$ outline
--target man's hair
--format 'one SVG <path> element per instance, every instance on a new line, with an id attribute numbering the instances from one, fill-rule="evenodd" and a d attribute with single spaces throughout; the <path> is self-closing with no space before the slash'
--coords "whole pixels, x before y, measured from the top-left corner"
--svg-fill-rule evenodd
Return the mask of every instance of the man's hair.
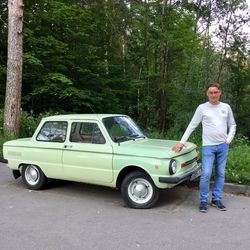
<path id="1" fill-rule="evenodd" d="M 210 83 L 209 85 L 208 83 L 206 90 L 207 90 L 211 87 L 215 87 L 219 89 L 220 90 L 221 89 L 221 85 L 218 83 Z"/>

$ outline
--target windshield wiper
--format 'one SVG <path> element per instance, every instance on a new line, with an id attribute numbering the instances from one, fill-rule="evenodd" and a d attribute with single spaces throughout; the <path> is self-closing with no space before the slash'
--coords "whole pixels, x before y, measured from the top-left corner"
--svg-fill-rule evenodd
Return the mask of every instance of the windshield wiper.
<path id="1" fill-rule="evenodd" d="M 115 142 L 121 142 L 129 140 L 135 140 L 135 137 L 131 136 L 115 136 L 114 138 Z"/>
<path id="2" fill-rule="evenodd" d="M 131 135 L 129 135 L 129 137 L 133 137 L 135 139 L 145 138 L 144 139 L 147 137 L 143 135 L 133 134 Z"/>
<path id="3" fill-rule="evenodd" d="M 134 135 L 122 136 L 118 136 L 114 137 L 115 142 L 121 142 L 129 140 L 135 140 L 141 138 L 147 138 L 144 136 L 140 136 L 137 134 L 132 134 Z"/>
<path id="4" fill-rule="evenodd" d="M 142 135 L 140 136 L 138 135 L 134 138 L 137 139 L 144 138 L 145 140 L 146 136 Z"/>

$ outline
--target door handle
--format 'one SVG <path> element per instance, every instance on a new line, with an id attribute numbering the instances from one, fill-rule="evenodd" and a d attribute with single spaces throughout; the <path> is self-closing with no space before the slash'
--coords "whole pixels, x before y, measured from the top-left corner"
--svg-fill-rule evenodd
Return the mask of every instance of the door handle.
<path id="1" fill-rule="evenodd" d="M 72 148 L 72 145 L 64 145 L 64 148 Z"/>

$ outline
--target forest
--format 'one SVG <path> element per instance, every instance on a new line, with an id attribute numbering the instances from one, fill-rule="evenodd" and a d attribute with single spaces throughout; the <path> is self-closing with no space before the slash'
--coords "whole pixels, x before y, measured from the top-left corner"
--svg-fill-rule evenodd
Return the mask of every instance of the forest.
<path id="1" fill-rule="evenodd" d="M 55 113 L 124 113 L 131 116 L 146 129 L 162 133 L 170 131 L 182 133 L 199 103 L 206 101 L 205 89 L 207 84 L 213 82 L 221 82 L 223 90 L 222 100 L 230 104 L 236 116 L 238 133 L 249 137 L 250 131 L 250 99 L 249 34 L 242 27 L 249 27 L 249 11 L 245 0 L 196 0 L 192 1 L 156 0 L 59 0 L 24 0 L 24 30 L 22 96 L 21 109 L 34 117 L 46 112 Z M 8 26 L 7 19 L 7 1 L 1 1 L 0 32 L 0 108 L 3 109 L 5 94 Z"/>
<path id="2" fill-rule="evenodd" d="M 23 60 L 21 104 L 21 130 L 19 136 L 31 136 L 41 117 L 52 114 L 79 113 L 120 113 L 130 115 L 150 137 L 179 140 L 198 105 L 207 100 L 206 87 L 209 83 L 218 82 L 222 85 L 222 101 L 230 104 L 234 113 L 237 125 L 237 135 L 229 155 L 227 177 L 229 181 L 241 183 L 250 183 L 249 147 L 250 125 L 250 57 L 249 8 L 245 0 L 110 0 L 24 0 L 23 43 Z M 0 144 L 6 140 L 3 135 L 3 120 L 6 86 L 8 35 L 8 0 L 1 0 L 0 20 Z M 189 139 L 201 146 L 200 128 Z"/>

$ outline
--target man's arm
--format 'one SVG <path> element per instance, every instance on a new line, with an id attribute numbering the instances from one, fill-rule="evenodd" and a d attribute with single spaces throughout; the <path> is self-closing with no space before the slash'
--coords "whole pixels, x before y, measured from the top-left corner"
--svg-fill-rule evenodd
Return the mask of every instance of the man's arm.
<path id="1" fill-rule="evenodd" d="M 234 137 L 236 132 L 236 125 L 233 113 L 231 107 L 229 106 L 228 120 L 228 124 L 229 130 L 226 141 L 229 145 L 230 144 Z"/>

